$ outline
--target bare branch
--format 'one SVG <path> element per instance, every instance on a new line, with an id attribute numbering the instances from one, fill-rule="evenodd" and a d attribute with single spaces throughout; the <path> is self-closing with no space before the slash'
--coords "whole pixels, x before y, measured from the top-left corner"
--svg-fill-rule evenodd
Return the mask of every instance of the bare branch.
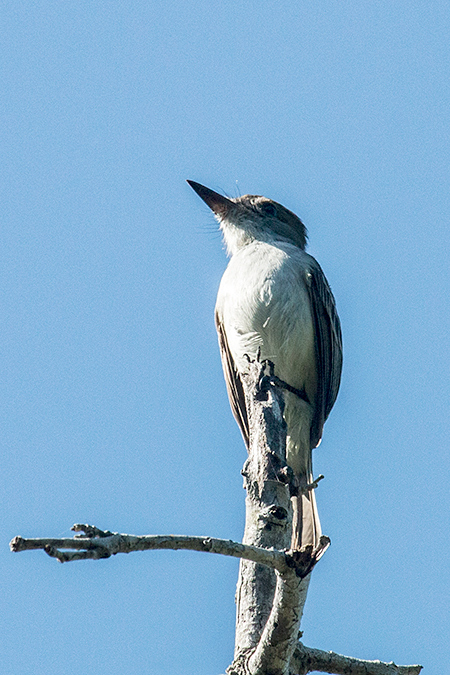
<path id="1" fill-rule="evenodd" d="M 274 675 L 287 675 L 291 658 L 297 643 L 299 628 L 311 570 L 329 545 L 329 539 L 324 536 L 315 550 L 310 546 L 288 551 L 285 556 L 292 573 L 271 570 L 242 561 L 237 590 L 237 617 L 234 661 L 227 670 L 228 675 L 260 675 L 265 672 Z M 286 425 L 283 418 L 284 402 L 282 390 L 266 372 L 274 369 L 270 362 L 259 362 L 258 358 L 253 361 L 249 359 L 248 370 L 244 378 L 249 426 L 249 456 L 242 472 L 247 493 L 246 504 L 246 524 L 244 538 L 245 544 L 282 549 L 289 547 L 292 540 L 292 513 L 291 496 L 298 493 L 298 485 L 286 461 Z"/>
<path id="2" fill-rule="evenodd" d="M 306 485 L 306 486 L 304 489 L 305 491 L 313 489 L 315 489 L 318 487 L 318 483 L 324 479 L 325 478 L 323 474 L 321 474 L 311 483 Z"/>
<path id="3" fill-rule="evenodd" d="M 307 673 L 318 671 L 336 675 L 419 675 L 423 666 L 417 665 L 398 666 L 393 662 L 387 663 L 379 661 L 371 661 L 358 659 L 341 655 L 333 652 L 329 652 L 307 647 L 299 643 L 292 658 L 290 666 L 290 672 L 296 675 L 307 675 Z"/>
<path id="4" fill-rule="evenodd" d="M 28 539 L 16 536 L 10 543 L 10 547 L 13 552 L 41 549 L 51 556 L 56 558 L 61 562 L 66 562 L 85 559 L 97 559 L 106 558 L 119 553 L 130 553 L 136 551 L 163 549 L 177 550 L 181 549 L 212 553 L 244 559 L 267 566 L 283 574 L 292 572 L 292 560 L 287 558 L 285 552 L 248 545 L 233 541 L 209 537 L 176 535 L 146 535 L 140 536 L 101 531 L 93 526 L 77 524 L 72 527 L 73 531 L 94 533 L 94 536 L 76 536 L 72 538 L 57 539 L 51 538 Z"/>
<path id="5" fill-rule="evenodd" d="M 227 675 L 305 675 L 316 671 L 339 675 L 420 675 L 421 665 L 399 666 L 392 662 L 366 661 L 306 647 L 298 641 L 298 633 L 311 571 L 331 543 L 323 534 L 315 550 L 310 544 L 299 550 L 285 550 L 290 546 L 292 518 L 291 496 L 298 494 L 299 489 L 286 462 L 286 427 L 282 415 L 284 402 L 280 389 L 264 372 L 267 365 L 249 361 L 248 406 L 250 429 L 249 457 L 242 472 L 247 493 L 246 506 L 246 526 L 243 543 L 203 536 L 165 535 L 132 535 L 116 533 L 85 524 L 76 524 L 71 529 L 77 533 L 73 538 L 50 538 L 28 539 L 16 536 L 10 543 L 11 550 L 17 552 L 26 550 L 41 549 L 61 562 L 107 558 L 118 553 L 162 549 L 208 552 L 242 559 L 237 594 L 237 619 L 235 656 Z M 324 476 L 320 476 L 306 487 L 313 490 Z"/>

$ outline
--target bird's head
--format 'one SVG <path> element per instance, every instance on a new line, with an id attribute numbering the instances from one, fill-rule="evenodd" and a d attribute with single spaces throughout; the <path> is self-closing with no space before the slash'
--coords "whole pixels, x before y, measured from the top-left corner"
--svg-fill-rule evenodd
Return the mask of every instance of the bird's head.
<path id="1" fill-rule="evenodd" d="M 267 242 L 284 241 L 293 244 L 303 250 L 306 245 L 307 233 L 306 228 L 300 219 L 292 212 L 280 204 L 263 196 L 251 195 L 245 195 L 234 199 L 230 199 L 198 183 L 188 180 L 189 184 L 212 210 L 220 225 L 229 254 L 232 255 L 244 246 L 253 241 L 263 241 Z"/>

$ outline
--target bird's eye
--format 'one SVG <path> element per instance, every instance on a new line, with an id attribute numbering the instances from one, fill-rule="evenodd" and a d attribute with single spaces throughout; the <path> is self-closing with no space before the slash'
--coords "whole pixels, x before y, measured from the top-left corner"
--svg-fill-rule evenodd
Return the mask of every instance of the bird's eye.
<path id="1" fill-rule="evenodd" d="M 267 215 L 272 216 L 277 216 L 277 211 L 276 207 L 272 204 L 270 203 L 266 203 L 261 206 L 261 210 Z"/>

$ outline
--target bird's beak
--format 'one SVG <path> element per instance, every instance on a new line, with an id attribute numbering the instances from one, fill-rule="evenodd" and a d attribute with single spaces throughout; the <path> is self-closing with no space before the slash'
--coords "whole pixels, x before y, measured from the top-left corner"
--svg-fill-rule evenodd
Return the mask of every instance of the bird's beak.
<path id="1" fill-rule="evenodd" d="M 208 188 L 196 182 L 189 180 L 186 181 L 216 215 L 222 217 L 226 216 L 229 212 L 231 208 L 236 208 L 236 204 L 231 200 Z"/>

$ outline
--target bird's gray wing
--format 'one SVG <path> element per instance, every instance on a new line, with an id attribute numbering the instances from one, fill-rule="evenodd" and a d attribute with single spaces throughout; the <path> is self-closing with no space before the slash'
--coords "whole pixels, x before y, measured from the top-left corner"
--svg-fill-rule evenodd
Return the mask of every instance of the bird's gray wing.
<path id="1" fill-rule="evenodd" d="M 215 316 L 215 320 L 218 336 L 222 363 L 228 395 L 233 414 L 239 426 L 245 441 L 247 448 L 249 447 L 249 429 L 247 412 L 243 385 L 229 348 L 225 329 L 216 310 Z"/>
<path id="2" fill-rule="evenodd" d="M 306 275 L 314 326 L 317 376 L 317 390 L 314 415 L 311 430 L 311 446 L 316 447 L 320 441 L 324 424 L 335 402 L 339 389 L 342 367 L 342 339 L 340 323 L 333 295 L 320 265 L 314 260 L 315 265 L 311 265 Z"/>

